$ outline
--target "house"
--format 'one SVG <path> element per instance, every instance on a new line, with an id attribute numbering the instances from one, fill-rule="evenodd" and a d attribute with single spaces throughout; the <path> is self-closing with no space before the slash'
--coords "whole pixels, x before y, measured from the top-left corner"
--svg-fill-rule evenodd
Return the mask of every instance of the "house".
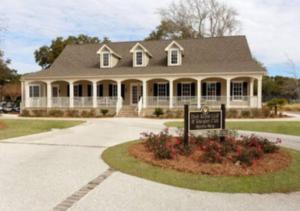
<path id="1" fill-rule="evenodd" d="M 145 115 L 158 107 L 171 110 L 182 109 L 185 103 L 195 108 L 200 108 L 202 104 L 214 106 L 224 103 L 229 108 L 260 108 L 262 103 L 262 77 L 265 73 L 264 69 L 253 59 L 245 36 L 229 36 L 212 38 L 176 40 L 145 41 L 113 42 L 97 44 L 68 45 L 48 69 L 24 75 L 22 79 L 22 93 L 23 109 L 76 109 L 80 110 L 93 108 L 97 110 L 106 108 L 118 115 L 122 113 L 129 114 L 136 111 L 140 115 Z"/>

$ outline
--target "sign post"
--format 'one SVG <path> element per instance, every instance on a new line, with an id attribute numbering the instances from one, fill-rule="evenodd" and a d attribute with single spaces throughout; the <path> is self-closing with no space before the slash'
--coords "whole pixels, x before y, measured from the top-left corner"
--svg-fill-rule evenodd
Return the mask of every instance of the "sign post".
<path id="1" fill-rule="evenodd" d="M 226 108 L 225 104 L 221 104 L 222 118 L 222 129 L 220 139 L 221 142 L 224 142 L 225 141 L 225 137 L 224 132 L 225 134 L 225 128 L 226 128 L 225 126 L 226 122 L 225 124 L 226 112 Z"/>
<path id="2" fill-rule="evenodd" d="M 189 130 L 189 106 L 190 105 L 186 104 L 184 106 L 184 146 L 188 146 L 189 142 L 188 144 L 189 139 L 188 141 L 189 137 L 188 138 Z"/>

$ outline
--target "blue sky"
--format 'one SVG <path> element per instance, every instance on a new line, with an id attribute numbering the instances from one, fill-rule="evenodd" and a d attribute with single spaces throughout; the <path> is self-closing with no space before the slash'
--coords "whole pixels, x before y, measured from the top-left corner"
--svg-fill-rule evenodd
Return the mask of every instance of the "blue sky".
<path id="1" fill-rule="evenodd" d="M 157 13 L 158 8 L 169 4 L 173 0 L 144 0 L 140 1 L 134 0 L 50 0 L 46 1 L 34 0 L 1 0 L 0 9 L 1 14 L 0 21 L 7 28 L 6 32 L 1 34 L 3 38 L 0 42 L 0 48 L 4 50 L 6 57 L 12 60 L 12 67 L 16 69 L 21 73 L 25 73 L 39 70 L 41 68 L 35 63 L 33 54 L 34 50 L 45 44 L 48 45 L 52 39 L 58 36 L 64 36 L 82 34 L 86 34 L 101 37 L 108 36 L 113 41 L 136 40 L 142 39 L 150 33 L 159 23 L 160 19 Z M 300 45 L 299 41 L 300 33 L 300 23 L 299 19 L 300 7 L 300 0 L 226 0 L 226 3 L 236 8 L 239 13 L 239 18 L 242 24 L 242 29 L 240 33 L 246 35 L 253 55 L 263 63 L 267 68 L 270 75 L 288 75 L 292 67 L 286 63 L 289 57 L 295 64 L 295 69 L 300 72 Z"/>

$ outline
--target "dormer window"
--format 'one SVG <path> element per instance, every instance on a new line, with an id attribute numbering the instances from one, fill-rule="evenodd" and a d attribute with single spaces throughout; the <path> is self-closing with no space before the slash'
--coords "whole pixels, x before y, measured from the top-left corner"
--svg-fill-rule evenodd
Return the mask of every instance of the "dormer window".
<path id="1" fill-rule="evenodd" d="M 102 53 L 102 66 L 105 67 L 109 67 L 110 65 L 110 53 L 106 52 L 104 53 Z"/>
<path id="2" fill-rule="evenodd" d="M 143 64 L 143 52 L 142 51 L 138 51 L 134 54 L 136 54 L 136 59 L 135 57 L 136 62 L 135 65 L 138 66 L 142 66 Z"/>
<path id="3" fill-rule="evenodd" d="M 178 57 L 179 51 L 177 50 L 171 50 L 171 64 L 173 65 L 177 65 L 178 63 Z"/>
<path id="4" fill-rule="evenodd" d="M 165 49 L 165 50 L 167 53 L 167 62 L 168 66 L 174 66 L 181 65 L 182 63 L 182 58 L 184 49 L 183 48 L 180 44 L 175 41 L 172 41 Z"/>

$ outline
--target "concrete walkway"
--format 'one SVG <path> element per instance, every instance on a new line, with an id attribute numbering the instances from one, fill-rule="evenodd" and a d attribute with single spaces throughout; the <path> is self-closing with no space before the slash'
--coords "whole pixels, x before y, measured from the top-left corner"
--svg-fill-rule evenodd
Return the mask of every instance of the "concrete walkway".
<path id="1" fill-rule="evenodd" d="M 61 210 L 68 207 L 72 210 L 298 210 L 300 206 L 300 192 L 285 194 L 235 194 L 213 193 L 183 189 L 157 183 L 127 175 L 119 172 L 111 172 L 107 174 L 108 166 L 101 160 L 100 155 L 105 148 L 125 141 L 137 139 L 141 132 L 150 131 L 159 132 L 163 127 L 163 120 L 116 118 L 91 120 L 79 126 L 63 130 L 57 130 L 46 133 L 10 139 L 0 142 L 0 210 L 50 210 L 54 208 Z M 300 137 L 283 136 L 284 144 L 300 150 Z"/>

